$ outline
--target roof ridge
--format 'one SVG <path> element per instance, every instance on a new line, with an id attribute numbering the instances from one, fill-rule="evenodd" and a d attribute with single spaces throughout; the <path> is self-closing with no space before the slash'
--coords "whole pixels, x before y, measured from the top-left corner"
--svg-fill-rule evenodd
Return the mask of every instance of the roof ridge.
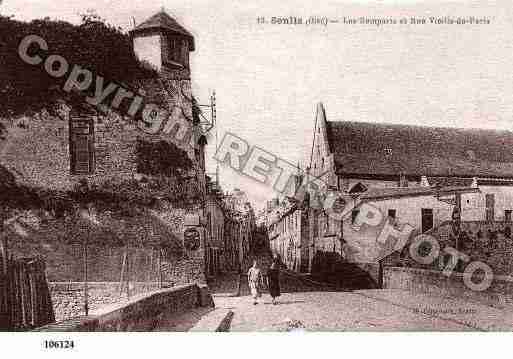
<path id="1" fill-rule="evenodd" d="M 325 120 L 329 124 L 348 124 L 371 125 L 381 126 L 402 127 L 410 127 L 426 129 L 456 130 L 469 131 L 486 131 L 498 133 L 502 132 L 507 133 L 513 135 L 513 131 L 502 129 L 479 128 L 477 127 L 461 127 L 439 126 L 433 126 L 413 124 L 382 122 L 354 121 L 338 120 Z"/>

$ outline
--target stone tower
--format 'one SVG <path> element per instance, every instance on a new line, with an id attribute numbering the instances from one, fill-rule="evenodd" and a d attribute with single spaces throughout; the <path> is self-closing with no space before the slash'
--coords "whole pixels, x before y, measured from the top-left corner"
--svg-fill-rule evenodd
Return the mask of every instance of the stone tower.
<path id="1" fill-rule="evenodd" d="M 194 100 L 191 89 L 190 52 L 195 50 L 195 44 L 193 35 L 163 10 L 162 10 L 134 28 L 130 33 L 133 43 L 134 52 L 140 61 L 158 71 L 158 77 L 141 82 L 141 87 L 144 91 L 145 101 L 154 103 L 168 111 L 169 118 L 164 126 L 164 136 L 172 141 L 186 152 L 196 165 L 200 190 L 205 193 L 205 149 L 206 141 L 200 130 L 199 123 L 199 109 Z M 181 134 L 178 136 L 172 133 Z"/>
<path id="2" fill-rule="evenodd" d="M 177 79 L 190 79 L 189 51 L 190 52 L 195 50 L 194 37 L 182 26 L 165 12 L 161 11 L 139 25 L 130 32 L 133 40 L 134 51 L 137 57 L 142 61 L 146 62 L 166 76 Z"/>

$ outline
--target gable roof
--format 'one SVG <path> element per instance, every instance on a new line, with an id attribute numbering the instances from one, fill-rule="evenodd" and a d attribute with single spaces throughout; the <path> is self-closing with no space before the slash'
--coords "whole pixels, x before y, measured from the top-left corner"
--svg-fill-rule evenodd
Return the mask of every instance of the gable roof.
<path id="1" fill-rule="evenodd" d="M 513 132 L 490 130 L 415 126 L 407 125 L 339 121 L 341 122 L 326 121 L 328 142 L 330 150 L 333 154 L 337 173 L 349 175 L 369 175 L 398 176 L 402 173 L 407 176 L 485 177 L 498 178 L 513 178 Z"/>
<path id="2" fill-rule="evenodd" d="M 193 52 L 195 48 L 194 43 L 194 36 L 174 19 L 169 16 L 166 12 L 160 11 L 142 23 L 135 27 L 130 33 L 138 33 L 143 32 L 149 30 L 159 29 L 171 32 L 178 33 L 189 38 L 189 50 Z"/>

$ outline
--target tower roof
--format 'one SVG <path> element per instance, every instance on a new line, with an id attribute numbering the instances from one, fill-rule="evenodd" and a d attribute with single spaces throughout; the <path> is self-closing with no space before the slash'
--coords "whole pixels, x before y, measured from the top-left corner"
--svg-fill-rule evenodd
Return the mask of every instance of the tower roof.
<path id="1" fill-rule="evenodd" d="M 151 17 L 137 26 L 131 32 L 132 34 L 144 32 L 150 30 L 163 30 L 168 32 L 181 34 L 189 39 L 189 50 L 193 52 L 195 48 L 194 43 L 194 39 L 193 35 L 175 20 L 169 16 L 166 12 L 162 10 Z"/>

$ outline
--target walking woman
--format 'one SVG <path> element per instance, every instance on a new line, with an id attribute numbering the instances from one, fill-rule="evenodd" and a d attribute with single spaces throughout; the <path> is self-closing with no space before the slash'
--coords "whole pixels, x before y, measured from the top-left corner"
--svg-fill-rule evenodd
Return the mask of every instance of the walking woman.
<path id="1" fill-rule="evenodd" d="M 254 305 L 259 304 L 257 300 L 261 295 L 259 290 L 259 286 L 261 281 L 261 271 L 258 266 L 257 260 L 253 260 L 253 265 L 249 270 L 247 274 L 248 278 L 248 282 L 253 299 L 253 303 Z"/>
<path id="2" fill-rule="evenodd" d="M 272 301 L 273 305 L 277 305 L 276 298 L 281 295 L 280 291 L 279 274 L 279 266 L 277 262 L 278 261 L 273 261 L 267 273 L 267 277 L 269 292 L 272 298 Z"/>

